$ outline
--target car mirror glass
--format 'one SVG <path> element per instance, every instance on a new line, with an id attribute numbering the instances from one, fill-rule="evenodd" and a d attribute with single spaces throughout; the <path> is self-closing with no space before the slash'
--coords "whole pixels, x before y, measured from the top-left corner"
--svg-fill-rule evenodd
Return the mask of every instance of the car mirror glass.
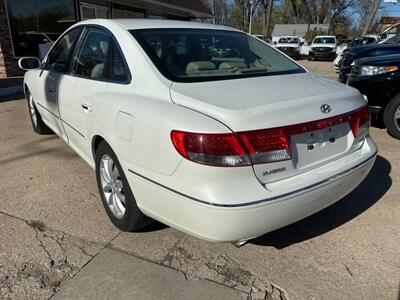
<path id="1" fill-rule="evenodd" d="M 24 57 L 20 59 L 19 58 L 18 65 L 22 70 L 29 70 L 36 69 L 40 68 L 41 64 L 38 58 L 36 57 Z"/>

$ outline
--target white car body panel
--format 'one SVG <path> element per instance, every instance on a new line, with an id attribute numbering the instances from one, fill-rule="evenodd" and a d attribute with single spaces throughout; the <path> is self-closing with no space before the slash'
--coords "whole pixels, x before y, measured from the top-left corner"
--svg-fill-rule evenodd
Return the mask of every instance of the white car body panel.
<path id="1" fill-rule="evenodd" d="M 265 128 L 272 128 L 283 125 L 281 117 L 285 116 L 285 125 L 296 124 L 319 119 L 323 117 L 318 108 L 323 104 L 329 102 L 333 108 L 332 115 L 341 114 L 367 104 L 356 89 L 343 89 L 342 84 L 311 73 L 289 75 L 271 76 L 232 80 L 194 83 L 173 83 L 171 90 L 171 96 L 173 101 L 178 104 L 209 115 L 225 124 L 234 131 L 241 131 Z M 296 86 L 296 88 L 286 88 L 289 86 Z"/>
<path id="2" fill-rule="evenodd" d="M 25 76 L 24 84 L 29 90 L 45 123 L 94 168 L 93 144 L 97 137 L 104 139 L 115 152 L 132 189 L 139 208 L 146 214 L 160 221 L 196 236 L 213 241 L 235 241 L 248 239 L 263 234 L 301 219 L 339 200 L 361 182 L 373 165 L 377 149 L 372 140 L 368 136 L 362 144 L 354 144 L 354 138 L 348 141 L 348 150 L 334 161 L 327 161 L 315 167 L 308 161 L 307 168 L 287 173 L 292 176 L 270 177 L 275 180 L 260 180 L 262 172 L 268 169 L 266 165 L 236 167 L 232 168 L 206 166 L 184 159 L 173 146 L 170 135 L 172 130 L 207 133 L 224 133 L 269 128 L 301 123 L 338 115 L 366 106 L 366 101 L 359 92 L 354 89 L 309 73 L 193 83 L 179 83 L 170 81 L 162 75 L 127 29 L 164 28 L 180 28 L 234 30 L 230 28 L 199 23 L 152 20 L 90 20 L 75 25 L 93 24 L 107 28 L 118 42 L 124 55 L 132 77 L 130 83 L 124 84 L 86 79 L 66 74 L 54 79 L 55 97 L 45 94 L 45 81 L 50 75 L 41 70 L 28 71 Z M 320 106 L 327 103 L 333 107 L 330 115 L 322 115 Z M 81 104 L 91 108 L 86 111 Z"/>

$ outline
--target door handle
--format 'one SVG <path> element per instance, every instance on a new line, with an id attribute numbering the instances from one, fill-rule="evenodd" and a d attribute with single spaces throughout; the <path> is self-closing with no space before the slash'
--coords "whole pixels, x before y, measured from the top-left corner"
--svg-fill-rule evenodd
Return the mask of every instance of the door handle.
<path id="1" fill-rule="evenodd" d="M 92 112 L 93 111 L 93 107 L 90 105 L 86 103 L 82 103 L 81 105 L 83 109 L 89 112 Z"/>

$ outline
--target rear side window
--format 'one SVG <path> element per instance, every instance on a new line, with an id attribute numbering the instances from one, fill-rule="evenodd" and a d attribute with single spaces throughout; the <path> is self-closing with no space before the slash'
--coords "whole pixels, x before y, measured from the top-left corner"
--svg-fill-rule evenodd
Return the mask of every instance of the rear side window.
<path id="1" fill-rule="evenodd" d="M 98 28 L 86 28 L 82 35 L 72 59 L 71 73 L 77 75 L 97 79 L 106 79 L 107 75 L 106 68 L 108 57 L 110 51 L 111 37 L 106 31 Z"/>
<path id="2" fill-rule="evenodd" d="M 109 76 L 112 81 L 125 82 L 129 80 L 129 73 L 126 67 L 124 59 L 120 49 L 119 48 L 115 41 L 114 40 L 112 47 L 112 51 L 110 63 L 111 64 Z"/>
<path id="3" fill-rule="evenodd" d="M 60 39 L 51 50 L 48 55 L 46 69 L 52 71 L 61 72 L 65 72 L 68 64 L 68 60 L 70 55 L 71 50 L 77 39 L 82 28 L 76 28 L 67 33 L 63 36 Z"/>

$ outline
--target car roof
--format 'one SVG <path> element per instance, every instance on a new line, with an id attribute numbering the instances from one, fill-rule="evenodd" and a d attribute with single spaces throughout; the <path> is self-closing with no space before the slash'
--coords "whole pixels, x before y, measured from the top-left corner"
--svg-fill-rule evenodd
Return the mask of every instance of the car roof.
<path id="1" fill-rule="evenodd" d="M 159 19 L 92 19 L 79 22 L 75 25 L 101 25 L 107 27 L 107 25 L 116 24 L 122 27 L 127 30 L 144 29 L 176 28 L 193 29 L 208 29 L 221 30 L 241 32 L 242 31 L 229 27 L 225 26 L 194 22 L 186 21 L 163 20 Z"/>

